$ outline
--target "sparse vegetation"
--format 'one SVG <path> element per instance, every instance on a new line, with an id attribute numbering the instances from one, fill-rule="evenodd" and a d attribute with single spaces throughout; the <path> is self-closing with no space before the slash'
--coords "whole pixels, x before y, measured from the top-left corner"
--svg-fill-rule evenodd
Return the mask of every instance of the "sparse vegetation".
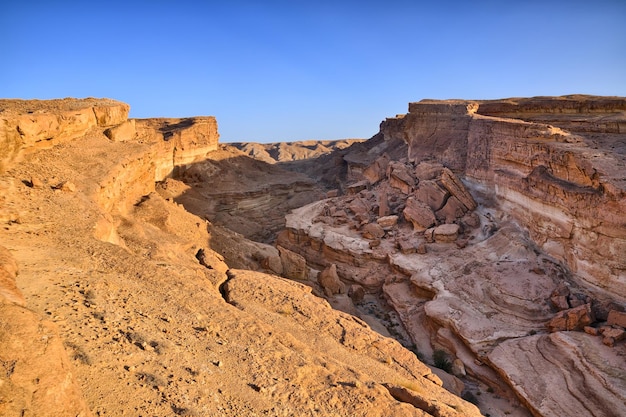
<path id="1" fill-rule="evenodd" d="M 92 365 L 91 359 L 81 346 L 79 346 L 71 342 L 66 342 L 64 345 L 72 351 L 71 358 L 85 365 Z"/>
<path id="2" fill-rule="evenodd" d="M 452 362 L 449 360 L 448 355 L 444 350 L 439 349 L 434 351 L 433 358 L 434 366 L 447 372 L 450 373 L 452 368 Z"/>
<path id="3" fill-rule="evenodd" d="M 479 402 L 477 397 L 470 391 L 467 391 L 462 394 L 462 398 L 466 401 L 467 401 L 475 405 L 478 405 Z"/>

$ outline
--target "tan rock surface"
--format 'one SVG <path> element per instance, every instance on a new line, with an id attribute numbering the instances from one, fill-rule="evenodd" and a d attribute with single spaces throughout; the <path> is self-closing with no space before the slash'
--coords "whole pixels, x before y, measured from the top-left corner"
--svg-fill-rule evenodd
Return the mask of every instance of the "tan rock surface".
<path id="1" fill-rule="evenodd" d="M 5 374 L 13 372 L 1 385 L 3 415 L 89 415 L 83 404 L 95 415 L 221 415 L 225 416 L 288 415 L 391 415 L 402 416 L 451 415 L 479 416 L 478 409 L 440 387 L 441 381 L 411 353 L 394 341 L 379 335 L 357 318 L 332 310 L 326 302 L 312 295 L 307 287 L 252 271 L 232 270 L 223 259 L 259 266 L 277 251 L 225 231 L 184 210 L 168 193 L 190 192 L 184 183 L 166 180 L 155 194 L 155 182 L 183 168 L 170 161 L 186 164 L 210 152 L 217 138 L 210 119 L 136 122 L 138 136 L 133 140 L 112 143 L 104 134 L 104 126 L 48 149 L 34 150 L 2 175 L 0 186 L 11 191 L 0 196 L 1 239 L 21 268 L 16 281 L 27 308 L 4 303 L 0 321 L 13 316 L 6 310 L 28 312 L 22 320 L 3 322 L 0 349 Z M 385 385 L 403 388 L 421 402 L 397 400 Z M 51 188 L 67 180 L 75 184 L 75 191 L 67 193 Z M 32 348 L 28 366 L 20 366 L 25 343 Z M 35 176 L 48 186 L 33 188 L 28 183 Z M 51 390 L 33 389 L 35 381 Z M 10 262 L 5 270 L 9 275 L 16 266 Z M 216 158 L 214 164 L 235 162 Z M 357 239 L 344 241 L 348 245 L 359 244 Z M 12 354 L 19 364 L 11 369 Z M 39 320 L 45 316 L 55 324 Z M 199 127 L 198 135 L 188 130 Z M 16 293 L 12 287 L 3 293 Z M 106 112 L 97 117 L 107 120 Z"/>

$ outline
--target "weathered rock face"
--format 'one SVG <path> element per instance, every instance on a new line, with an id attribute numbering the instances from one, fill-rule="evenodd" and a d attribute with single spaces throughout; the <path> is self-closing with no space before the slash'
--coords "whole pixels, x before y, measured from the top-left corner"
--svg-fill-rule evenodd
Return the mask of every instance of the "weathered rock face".
<path id="1" fill-rule="evenodd" d="M 460 101 L 411 103 L 408 114 L 383 122 L 375 145 L 345 155 L 350 181 L 345 188 L 347 195 L 306 206 L 287 216 L 287 231 L 278 237 L 280 244 L 300 253 L 317 269 L 335 263 L 339 277 L 348 284 L 357 283 L 371 293 L 383 294 L 398 314 L 417 351 L 427 357 L 443 349 L 460 370 L 506 396 L 514 393 L 535 416 L 555 416 L 586 413 L 593 415 L 619 415 L 625 413 L 623 363 L 616 377 L 598 358 L 605 355 L 611 363 L 623 355 L 624 327 L 614 322 L 626 307 L 624 212 L 626 202 L 624 114 L 624 98 L 568 97 L 512 100 L 506 112 L 498 110 L 497 103 Z M 534 354 L 529 346 L 537 340 L 548 341 L 570 357 L 581 355 L 578 366 L 566 358 L 554 359 L 555 366 L 547 374 L 529 364 Z M 364 227 L 389 214 L 400 214 L 399 221 L 376 236 Z M 406 143 L 406 154 L 395 159 L 371 150 L 391 149 L 399 141 Z M 551 355 L 549 343 L 538 343 L 537 354 Z M 525 385 L 542 387 L 553 382 L 555 386 L 541 393 Z M 611 386 L 600 384 L 606 373 Z M 611 312 L 612 324 L 603 324 Z M 566 103 L 561 114 L 558 103 Z M 609 406 L 599 405 L 605 397 Z M 581 399 L 588 395 L 594 396 L 586 402 Z M 540 114 L 546 105 L 546 117 Z"/>
<path id="2" fill-rule="evenodd" d="M 624 150 L 618 147 L 617 152 L 607 153 L 597 149 L 616 148 L 604 142 L 623 143 L 626 103 L 623 98 L 595 98 L 576 96 L 551 99 L 547 98 L 484 102 L 447 102 L 425 101 L 410 104 L 408 115 L 383 122 L 380 128 L 388 141 L 400 137 L 408 143 L 410 160 L 434 159 L 492 191 L 504 209 L 513 214 L 529 231 L 533 240 L 547 253 L 563 262 L 586 284 L 625 300 L 626 294 L 626 228 L 622 214 L 626 208 L 626 180 L 622 179 L 625 163 Z M 575 129 L 573 133 L 555 126 Z M 598 138 L 598 132 L 602 132 L 605 137 Z"/>
<path id="3" fill-rule="evenodd" d="M 284 214 L 290 210 L 318 200 L 324 196 L 323 190 L 312 180 L 305 175 L 284 170 L 281 167 L 252 159 L 231 147 L 226 146 L 207 155 L 207 160 L 179 168 L 179 178 L 192 187 L 186 192 L 171 197 L 196 215 L 225 226 L 251 239 L 263 242 L 274 241 L 276 233 L 284 228 Z"/>
<path id="4" fill-rule="evenodd" d="M 0 100 L 0 173 L 7 169 L 19 156 L 24 150 L 38 146 L 50 146 L 80 137 L 93 128 L 112 126 L 125 122 L 130 108 L 127 104 L 113 100 L 88 98 L 80 100 L 73 99 L 51 100 Z"/>

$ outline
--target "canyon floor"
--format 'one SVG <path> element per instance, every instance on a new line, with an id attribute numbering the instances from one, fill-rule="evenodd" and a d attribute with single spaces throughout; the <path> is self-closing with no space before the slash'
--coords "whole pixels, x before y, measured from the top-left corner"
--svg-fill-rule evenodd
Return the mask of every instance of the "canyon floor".
<path id="1" fill-rule="evenodd" d="M 495 194 L 484 177 L 458 169 L 458 159 L 406 158 L 419 152 L 410 137 L 398 140 L 396 124 L 367 141 L 353 140 L 274 144 L 219 144 L 214 118 L 127 120 L 128 106 L 118 102 L 91 99 L 48 102 L 2 100 L 0 203 L 0 414 L 8 416 L 236 416 L 428 416 L 538 416 L 571 415 L 620 416 L 626 409 L 626 373 L 623 322 L 626 295 L 620 287 L 624 272 L 626 227 L 618 209 L 624 206 L 624 133 L 576 132 L 576 144 L 586 150 L 552 155 L 551 175 L 570 168 L 567 185 L 541 175 L 537 163 L 523 174 L 525 183 L 536 180 L 530 191 L 518 189 L 509 172 Z M 550 211 L 554 225 L 542 218 L 526 228 L 515 202 L 547 183 L 552 187 L 542 201 L 558 196 L 582 201 L 601 187 L 611 217 L 592 232 L 608 237 L 589 243 L 591 227 Z M 574 272 L 568 253 L 599 243 L 605 245 Z M 608 157 L 594 163 L 595 182 L 570 175 L 574 168 L 589 173 L 584 151 Z M 589 264 L 606 263 L 598 282 L 588 282 Z M 622 123 L 623 102 L 604 123 Z M 562 147 L 567 133 L 550 131 L 556 148 Z M 515 130 L 534 128 L 536 121 L 514 122 Z M 559 232 L 563 222 L 570 226 L 569 236 Z M 589 216 L 584 207 L 577 207 L 578 218 Z M 494 114 L 508 109 L 484 106 Z"/>

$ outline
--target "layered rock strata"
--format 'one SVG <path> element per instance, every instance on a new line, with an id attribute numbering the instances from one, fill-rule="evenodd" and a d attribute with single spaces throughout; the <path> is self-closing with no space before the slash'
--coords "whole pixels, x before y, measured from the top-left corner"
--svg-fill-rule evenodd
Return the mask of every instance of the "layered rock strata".
<path id="1" fill-rule="evenodd" d="M 622 326 L 606 322 L 610 313 L 615 318 L 626 309 L 624 224 L 622 215 L 626 202 L 624 175 L 625 159 L 619 144 L 625 140 L 620 128 L 624 115 L 624 100 L 620 98 L 568 97 L 512 100 L 520 105 L 505 115 L 518 118 L 495 117 L 498 103 L 488 102 L 482 114 L 480 101 L 427 101 L 411 103 L 408 114 L 384 121 L 380 129 L 387 145 L 376 144 L 369 150 L 358 150 L 361 161 L 348 153 L 345 158 L 353 183 L 346 186 L 347 195 L 303 207 L 287 217 L 287 231 L 280 236 L 278 243 L 304 255 L 313 268 L 320 269 L 334 262 L 340 278 L 348 284 L 357 283 L 376 295 L 382 293 L 395 309 L 421 356 L 429 357 L 441 349 L 462 365 L 456 372 L 469 375 L 503 394 L 514 392 L 535 416 L 576 415 L 584 409 L 591 415 L 610 416 L 625 413 L 626 387 L 621 376 L 623 365 L 614 373 L 598 357 L 617 365 L 624 354 Z M 563 355 L 550 355 L 551 368 L 545 372 L 521 363 L 539 361 L 549 350 L 549 342 L 560 346 Z M 405 157 L 397 159 L 373 151 L 401 141 L 407 145 Z M 368 224 L 383 222 L 387 214 L 399 217 L 381 232 Z M 549 391 L 538 392 L 529 386 L 555 383 Z M 544 104 L 548 121 L 562 121 L 558 125 L 539 122 Z M 565 331 L 580 332 L 566 340 Z M 504 380 L 512 390 L 503 387 Z"/>

